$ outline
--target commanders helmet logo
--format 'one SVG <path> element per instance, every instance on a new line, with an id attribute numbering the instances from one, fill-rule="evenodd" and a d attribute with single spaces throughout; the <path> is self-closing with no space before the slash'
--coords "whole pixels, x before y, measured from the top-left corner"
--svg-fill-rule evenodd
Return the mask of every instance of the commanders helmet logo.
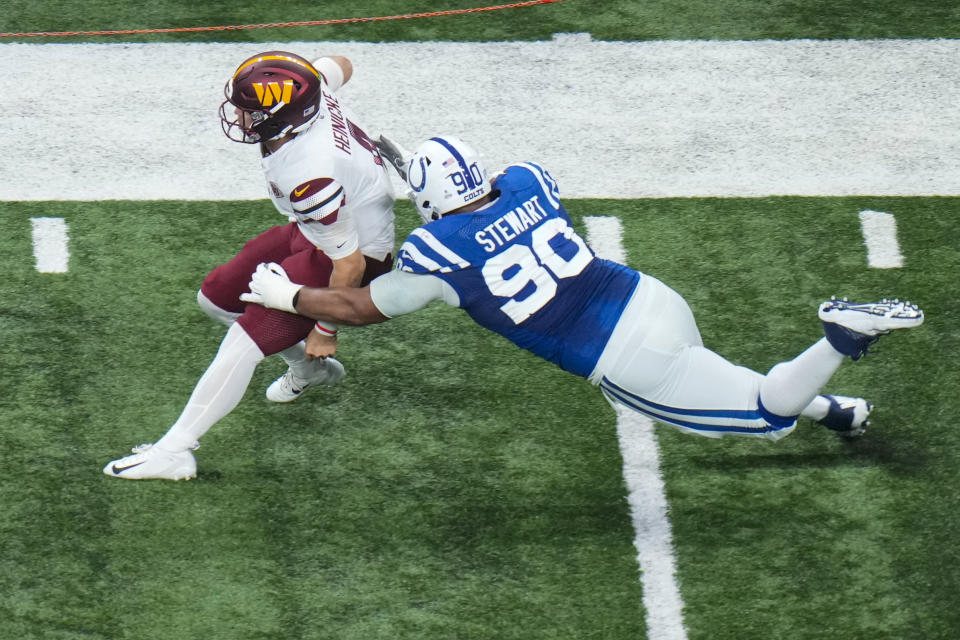
<path id="1" fill-rule="evenodd" d="M 265 83 L 259 82 L 252 83 L 255 92 L 260 103 L 263 107 L 270 107 L 277 103 L 282 102 L 289 105 L 293 95 L 294 83 L 292 79 L 286 79 L 282 83 L 274 82 Z"/>

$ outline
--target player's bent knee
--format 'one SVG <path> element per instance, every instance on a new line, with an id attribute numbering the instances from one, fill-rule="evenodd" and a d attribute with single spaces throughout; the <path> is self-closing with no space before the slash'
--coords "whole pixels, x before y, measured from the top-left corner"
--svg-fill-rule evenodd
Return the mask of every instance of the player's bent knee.
<path id="1" fill-rule="evenodd" d="M 778 440 L 790 434 L 795 428 L 798 417 L 798 415 L 782 415 L 772 412 L 764 404 L 762 398 L 758 397 L 757 401 L 759 414 L 768 427 L 763 431 L 762 436 L 772 440 Z"/>
<path id="2" fill-rule="evenodd" d="M 238 268 L 235 264 L 230 263 L 226 265 L 220 265 L 210 272 L 204 280 L 200 289 L 206 298 L 216 306 L 227 312 L 241 314 L 245 309 L 245 304 L 238 297 L 247 290 L 250 277 L 257 265 L 250 266 L 249 270 Z"/>
<path id="3" fill-rule="evenodd" d="M 227 326 L 231 326 L 240 317 L 241 313 L 229 311 L 220 307 L 215 304 L 205 295 L 202 289 L 197 291 L 197 302 L 201 309 L 211 318 Z"/>

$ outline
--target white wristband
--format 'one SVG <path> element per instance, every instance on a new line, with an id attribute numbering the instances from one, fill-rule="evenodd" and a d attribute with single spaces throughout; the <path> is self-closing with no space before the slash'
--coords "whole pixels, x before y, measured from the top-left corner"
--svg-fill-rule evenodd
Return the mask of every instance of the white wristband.
<path id="1" fill-rule="evenodd" d="M 329 57 L 325 56 L 317 59 L 312 62 L 315 69 L 322 74 L 328 86 L 331 91 L 337 91 L 344 83 L 344 74 L 342 69 L 339 64 Z"/>

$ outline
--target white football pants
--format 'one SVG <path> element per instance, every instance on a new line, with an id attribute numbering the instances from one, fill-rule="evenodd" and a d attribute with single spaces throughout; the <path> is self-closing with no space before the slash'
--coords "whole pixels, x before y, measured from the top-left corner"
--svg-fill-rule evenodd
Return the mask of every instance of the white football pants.
<path id="1" fill-rule="evenodd" d="M 704 346 L 690 307 L 678 293 L 652 276 L 643 273 L 640 283 L 622 315 L 589 380 L 601 387 L 608 399 L 689 433 L 710 437 L 744 435 L 780 439 L 794 430 L 798 415 L 804 414 L 814 418 L 823 417 L 822 402 L 814 402 L 820 390 L 843 361 L 843 356 L 822 339 L 791 361 L 778 364 L 766 375 L 732 363 Z"/>

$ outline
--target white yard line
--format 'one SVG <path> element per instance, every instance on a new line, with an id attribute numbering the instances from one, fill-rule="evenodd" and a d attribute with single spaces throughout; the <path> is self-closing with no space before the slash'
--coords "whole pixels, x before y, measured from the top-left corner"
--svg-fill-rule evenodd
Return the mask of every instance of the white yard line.
<path id="1" fill-rule="evenodd" d="M 31 218 L 33 250 L 35 260 L 36 270 L 42 273 L 64 273 L 68 271 L 69 254 L 68 241 L 68 226 L 63 218 L 47 217 Z"/>
<path id="2" fill-rule="evenodd" d="M 683 602 L 675 574 L 676 570 L 671 527 L 667 514 L 668 508 L 663 480 L 660 471 L 660 456 L 653 422 L 648 417 L 619 406 L 617 429 L 624 465 L 624 472 L 635 533 L 634 542 L 643 585 L 643 598 L 649 640 L 685 640 L 687 636 L 683 621 Z"/>
<path id="3" fill-rule="evenodd" d="M 635 533 L 634 542 L 643 585 L 643 600 L 646 613 L 648 640 L 686 640 L 687 636 L 683 621 L 683 603 L 676 579 L 671 527 L 667 514 L 667 503 L 664 484 L 660 469 L 660 455 L 653 422 L 648 417 L 625 408 L 617 407 L 617 429 L 629 502 Z M 600 257 L 626 263 L 626 255 L 622 243 L 622 226 L 619 219 L 614 217 L 584 217 L 588 243 Z"/>
<path id="4" fill-rule="evenodd" d="M 900 250 L 897 235 L 897 227 L 895 218 L 892 214 L 878 211 L 865 210 L 859 213 L 861 228 L 867 250 L 867 258 L 868 266 L 881 269 L 898 268 L 903 266 L 904 258 Z"/>
<path id="5" fill-rule="evenodd" d="M 0 181 L 0 200 L 205 199 L 262 199 L 267 197 L 256 148 L 227 141 L 216 117 L 225 82 L 244 57 L 278 47 L 308 55 L 345 54 L 355 62 L 354 76 L 341 93 L 371 135 L 384 131 L 408 146 L 435 134 L 457 134 L 481 149 L 493 170 L 515 161 L 535 160 L 553 173 L 564 197 L 629 198 L 792 195 L 960 195 L 960 40 L 714 41 L 603 42 L 584 34 L 562 34 L 549 41 L 472 43 L 442 42 L 402 43 L 322 42 L 268 43 L 0 44 L 0 69 L 8 87 L 53 87 L 59 99 L 24 99 L 19 91 L 0 92 L 0 112 L 7 115 L 8 138 L 19 141 L 0 154 L 0 174 L 18 178 Z"/>

